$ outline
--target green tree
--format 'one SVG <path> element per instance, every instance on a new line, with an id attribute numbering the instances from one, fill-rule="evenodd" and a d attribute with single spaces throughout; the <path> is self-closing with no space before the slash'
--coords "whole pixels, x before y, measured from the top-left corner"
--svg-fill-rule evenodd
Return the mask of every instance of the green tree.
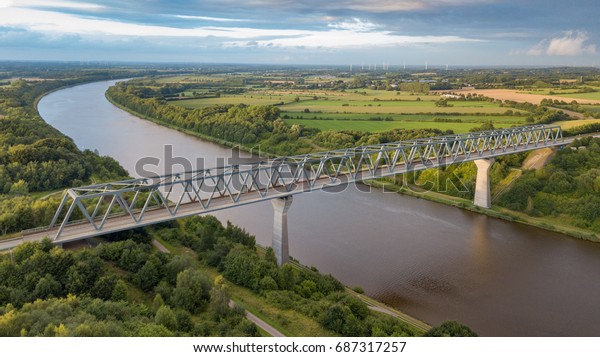
<path id="1" fill-rule="evenodd" d="M 223 275 L 228 279 L 234 283 L 254 289 L 258 288 L 259 275 L 258 277 L 257 267 L 258 257 L 255 251 L 239 244 L 237 244 L 229 253 L 225 259 L 223 266 L 224 266 Z"/>
<path id="2" fill-rule="evenodd" d="M 446 321 L 439 326 L 434 327 L 427 331 L 424 336 L 429 337 L 477 337 L 477 334 L 473 331 L 467 326 L 463 325 L 456 321 Z"/>
<path id="3" fill-rule="evenodd" d="M 326 328 L 333 331 L 341 334 L 343 332 L 346 322 L 348 316 L 350 312 L 348 308 L 340 304 L 333 304 L 326 310 L 321 320 L 322 325 Z"/>
<path id="4" fill-rule="evenodd" d="M 109 300 L 112 298 L 113 294 L 117 281 L 116 277 L 113 275 L 104 275 L 95 283 L 91 293 L 93 297 L 97 297 L 103 300 Z"/>
<path id="5" fill-rule="evenodd" d="M 125 301 L 127 300 L 128 292 L 126 283 L 123 280 L 119 279 L 115 284 L 112 292 L 111 299 L 114 301 Z"/>
<path id="6" fill-rule="evenodd" d="M 211 285 L 208 277 L 199 271 L 194 269 L 187 269 L 178 274 L 176 286 L 172 293 L 171 300 L 172 306 L 179 307 L 192 313 L 197 313 L 203 310 L 209 302 L 210 296 Z"/>
<path id="7" fill-rule="evenodd" d="M 63 294 L 61 284 L 51 275 L 47 273 L 44 277 L 39 280 L 35 287 L 33 294 L 34 298 L 47 299 L 45 298 L 58 297 Z"/>
<path id="8" fill-rule="evenodd" d="M 161 279 L 160 272 L 160 263 L 156 257 L 152 256 L 136 274 L 136 279 L 141 289 L 145 291 L 151 291 Z"/>
<path id="9" fill-rule="evenodd" d="M 21 196 L 26 195 L 29 193 L 29 189 L 28 184 L 22 179 L 12 184 L 9 191 L 9 195 L 17 196 Z"/>
<path id="10" fill-rule="evenodd" d="M 161 325 L 172 331 L 177 330 L 177 319 L 175 314 L 168 305 L 162 305 L 157 311 L 155 315 L 155 319 L 154 320 L 156 324 Z"/>

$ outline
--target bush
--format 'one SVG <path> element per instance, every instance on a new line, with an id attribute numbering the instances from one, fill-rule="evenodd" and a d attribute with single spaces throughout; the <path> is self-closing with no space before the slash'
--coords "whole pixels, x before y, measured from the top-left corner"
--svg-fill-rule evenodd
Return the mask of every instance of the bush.
<path id="1" fill-rule="evenodd" d="M 424 337 L 477 337 L 478 335 L 467 326 L 461 324 L 455 321 L 446 321 L 439 326 L 434 327 L 425 333 Z"/>

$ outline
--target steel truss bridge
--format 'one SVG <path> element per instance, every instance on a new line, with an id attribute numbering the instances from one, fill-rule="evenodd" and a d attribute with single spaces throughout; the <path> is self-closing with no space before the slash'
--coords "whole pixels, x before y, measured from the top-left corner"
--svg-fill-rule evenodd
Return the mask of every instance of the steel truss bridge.
<path id="1" fill-rule="evenodd" d="M 475 204 L 489 208 L 489 193 L 488 170 L 495 157 L 542 148 L 565 145 L 573 140 L 564 140 L 559 126 L 534 125 L 504 129 L 417 139 L 293 156 L 147 178 L 139 178 L 67 189 L 49 227 L 23 232 L 23 236 L 16 241 L 37 240 L 48 237 L 58 244 L 200 214 L 242 205 L 280 198 L 289 203 L 278 209 L 274 202 L 276 220 L 275 235 L 285 235 L 284 239 L 287 251 L 287 226 L 286 213 L 292 195 L 415 171 L 475 160 L 478 167 L 477 187 L 475 194 Z"/>

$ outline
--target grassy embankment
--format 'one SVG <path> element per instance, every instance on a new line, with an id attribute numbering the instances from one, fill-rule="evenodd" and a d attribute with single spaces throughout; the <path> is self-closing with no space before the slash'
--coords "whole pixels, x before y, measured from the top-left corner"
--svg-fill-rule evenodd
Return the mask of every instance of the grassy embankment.
<path id="1" fill-rule="evenodd" d="M 238 306 L 242 307 L 267 323 L 277 330 L 287 336 L 309 336 L 318 337 L 335 336 L 335 333 L 325 329 L 316 321 L 291 309 L 282 309 L 268 303 L 265 298 L 249 289 L 229 283 L 229 293 L 232 299 Z M 415 330 L 423 333 L 428 330 L 430 326 L 414 318 L 371 299 L 361 294 L 358 294 L 347 288 L 347 293 L 358 297 L 370 306 L 377 306 L 390 312 L 389 314 L 405 322 Z M 156 235 L 152 234 L 151 229 L 149 229 L 154 239 L 158 240 L 162 244 L 170 251 L 175 254 L 184 255 L 190 257 L 195 262 L 197 268 L 209 276 L 213 280 L 220 275 L 216 268 L 210 267 L 200 262 L 197 258 L 197 254 L 190 249 L 174 243 L 170 243 L 165 241 Z M 294 261 L 293 264 L 297 269 L 308 269 Z M 264 255 L 264 248 L 258 247 L 260 253 Z M 382 312 L 372 311 L 371 314 L 380 314 Z"/>
<path id="2" fill-rule="evenodd" d="M 418 101 L 416 95 L 398 95 L 392 91 L 365 90 L 360 93 L 346 93 L 335 91 L 268 91 L 264 90 L 241 94 L 229 95 L 219 98 L 197 99 L 173 102 L 178 105 L 196 107 L 219 103 L 224 104 L 268 104 L 287 103 L 279 106 L 283 115 L 308 117 L 313 116 L 321 119 L 286 119 L 289 125 L 300 124 L 310 127 L 316 127 L 322 130 L 352 130 L 373 132 L 398 128 L 415 129 L 432 127 L 444 130 L 452 129 L 456 132 L 466 132 L 473 127 L 479 126 L 481 121 L 491 120 L 496 127 L 505 127 L 517 124 L 525 125 L 524 116 L 511 116 L 503 115 L 507 109 L 494 103 L 475 101 L 471 102 L 457 101 L 450 101 L 451 107 L 436 107 L 434 102 L 439 96 L 421 95 Z M 589 232 L 570 225 L 568 219 L 562 220 L 560 224 L 556 224 L 556 219 L 535 217 L 495 206 L 489 211 L 482 210 L 472 205 L 469 201 L 437 193 L 413 192 L 416 196 L 450 204 L 511 221 L 517 221 L 587 239 L 596 240 L 596 236 Z M 555 123 L 567 128 L 597 122 L 599 120 L 579 120 Z M 434 121 L 438 117 L 462 121 L 453 123 Z M 372 118 L 375 114 L 392 120 L 360 120 L 364 118 Z M 508 187 L 517 175 L 513 175 L 502 183 Z M 355 107 L 355 113 L 339 112 L 341 107 L 343 111 Z M 291 110 L 308 109 L 308 113 Z M 439 113 L 457 113 L 461 113 L 447 116 Z M 473 112 L 487 114 L 480 117 Z M 422 114 L 428 111 L 434 112 L 437 114 Z M 410 193 L 403 190 L 395 189 L 401 193 Z M 368 96 L 372 100 L 364 100 Z M 387 188 L 392 188 L 386 182 Z"/>
<path id="3" fill-rule="evenodd" d="M 149 116 L 144 115 L 138 112 L 132 110 L 115 102 L 108 96 L 106 96 L 107 100 L 112 104 L 117 107 L 135 116 L 152 122 L 156 124 L 170 128 L 191 136 L 197 137 L 201 139 L 219 144 L 227 147 L 234 148 L 239 148 L 239 149 L 250 153 L 259 152 L 261 156 L 269 156 L 271 157 L 276 156 L 264 151 L 259 148 L 247 146 L 242 144 L 229 141 L 202 134 L 196 131 L 189 130 L 175 125 L 171 125 L 167 123 L 157 120 Z"/>
<path id="4" fill-rule="evenodd" d="M 491 217 L 529 225 L 548 230 L 568 235 L 573 237 L 596 242 L 600 242 L 600 237 L 594 233 L 587 230 L 581 229 L 569 224 L 571 220 L 567 217 L 561 217 L 561 220 L 554 217 L 534 217 L 521 212 L 514 211 L 492 204 L 491 208 L 487 209 L 475 206 L 471 200 L 456 197 L 437 192 L 427 191 L 420 191 L 412 187 L 407 188 L 385 180 L 370 180 L 365 183 L 375 187 L 391 191 L 448 205 L 486 215 Z"/>

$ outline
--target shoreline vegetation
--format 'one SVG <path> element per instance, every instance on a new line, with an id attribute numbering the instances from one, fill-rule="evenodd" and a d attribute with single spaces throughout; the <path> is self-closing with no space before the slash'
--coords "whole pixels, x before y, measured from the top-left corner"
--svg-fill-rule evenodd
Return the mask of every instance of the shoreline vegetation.
<path id="1" fill-rule="evenodd" d="M 489 209 L 485 209 L 478 207 L 473 204 L 471 199 L 467 199 L 438 192 L 430 191 L 419 191 L 397 185 L 384 179 L 378 180 L 370 180 L 365 183 L 374 187 L 391 190 L 397 193 L 424 199 L 435 202 L 452 206 L 510 222 L 516 222 L 567 235 L 574 238 L 582 239 L 594 242 L 600 242 L 600 235 L 588 230 L 583 229 L 567 224 L 561 224 L 551 217 L 534 217 L 527 214 L 502 207 L 495 204 Z M 198 138 L 232 148 L 238 148 L 247 152 L 253 153 L 252 148 L 245 145 L 236 143 L 211 136 L 157 119 L 134 110 L 113 100 L 107 91 L 105 96 L 112 104 L 125 111 L 135 116 L 162 126 L 170 128 Z M 277 157 L 274 154 L 261 152 L 261 154 L 270 157 Z M 589 124 L 594 127 L 599 125 Z"/>
<path id="2" fill-rule="evenodd" d="M 174 125 L 170 125 L 154 118 L 144 115 L 113 101 L 110 96 L 105 94 L 107 100 L 118 108 L 125 111 L 134 116 L 183 133 L 194 137 L 231 148 L 238 148 L 254 155 L 253 148 L 199 133 L 194 131 L 185 129 Z M 362 294 L 357 292 L 346 286 L 346 292 L 366 303 L 371 309 L 399 319 L 407 323 L 418 330 L 425 332 L 433 327 L 416 318 Z M 257 310 L 244 303 L 245 301 L 238 297 L 235 301 L 241 305 L 246 307 L 250 312 L 255 314 L 259 317 L 263 315 L 260 310 Z M 301 269 L 309 269 L 292 259 L 292 264 Z M 262 157 L 266 156 L 271 157 L 276 157 L 276 155 L 270 154 L 260 151 L 259 154 Z M 262 249 L 267 249 L 258 245 Z"/>
<path id="3" fill-rule="evenodd" d="M 207 135 L 191 130 L 167 123 L 147 115 L 135 111 L 113 100 L 110 96 L 105 93 L 105 98 L 116 107 L 134 116 L 144 120 L 147 120 L 158 125 L 192 136 L 199 139 L 218 144 L 228 148 L 234 149 L 238 148 L 250 154 L 256 154 L 262 157 L 275 158 L 277 155 L 263 151 L 259 148 L 257 153 L 255 147 L 251 147 L 246 145 L 222 139 Z"/>
<path id="4" fill-rule="evenodd" d="M 212 215 L 203 219 L 196 218 L 144 230 L 135 230 L 105 237 L 98 248 L 71 251 L 56 247 L 49 241 L 22 244 L 9 254 L 0 254 L 0 336 L 225 336 L 251 336 L 268 335 L 265 331 L 242 318 L 243 307 L 273 324 L 289 335 L 328 336 L 420 336 L 429 331 L 431 326 L 346 288 L 329 275 L 322 275 L 314 268 L 303 267 L 297 262 L 279 269 L 274 262 L 272 250 L 257 246 L 253 238 L 242 230 L 228 224 L 225 229 Z M 42 219 L 50 214 L 56 202 L 47 199 L 40 212 L 36 207 L 39 198 L 48 198 L 57 187 L 21 180 L 9 187 L 9 203 L 28 202 L 17 213 L 21 221 L 35 216 Z M 21 117 L 17 118 L 9 110 L 1 118 L 3 122 L 18 126 L 31 122 L 49 131 L 76 156 L 81 152 L 66 142 L 73 142 L 39 118 L 37 103 L 44 95 L 74 85 L 70 83 L 39 94 L 22 107 Z M 90 169 L 93 176 L 103 167 L 105 171 L 98 179 L 118 179 L 125 172 L 116 162 L 103 156 L 103 160 Z M 148 240 L 153 236 L 176 255 L 155 251 Z M 43 141 L 22 137 L 19 141 L 42 147 Z M 230 298 L 241 308 L 224 307 L 224 302 Z M 52 157 L 68 154 L 59 151 L 56 155 L 47 150 L 41 152 Z M 13 222 L 3 215 L 4 223 L 27 224 L 32 222 Z M 59 310 L 70 310 L 72 315 L 54 314 Z M 297 305 L 303 306 L 300 313 L 289 308 Z M 86 176 L 76 183 L 82 184 L 91 176 Z M 291 328 L 292 321 L 301 323 L 297 327 Z M 196 291 L 192 286 L 199 285 L 202 291 Z M 88 156 L 98 155 L 87 151 Z"/>
<path id="5" fill-rule="evenodd" d="M 472 200 L 469 200 L 437 192 L 425 191 L 420 192 L 415 189 L 408 188 L 383 180 L 369 180 L 364 184 L 384 190 L 389 190 L 396 193 L 430 201 L 450 206 L 510 222 L 520 223 L 550 231 L 567 235 L 571 237 L 585 240 L 593 242 L 600 242 L 600 235 L 568 225 L 563 225 L 559 223 L 551 217 L 532 217 L 520 212 L 510 210 L 499 206 L 494 203 L 490 209 L 481 208 L 473 204 Z"/>
<path id="6" fill-rule="evenodd" d="M 128 330 L 138 336 L 229 335 L 259 336 L 266 332 L 243 319 L 242 309 L 229 308 L 230 299 L 287 335 L 307 333 L 319 336 L 430 336 L 475 335 L 470 329 L 451 321 L 434 328 L 363 296 L 360 288 L 349 289 L 329 275 L 321 275 L 317 269 L 302 266 L 296 261 L 279 268 L 274 262 L 272 249 L 257 246 L 253 236 L 228 223 L 226 228 L 211 215 L 113 235 L 97 249 L 66 251 L 45 242 L 25 244 L 16 249 L 14 255 L 0 254 L 0 335 L 76 336 L 119 335 Z M 514 124 L 562 122 L 573 118 L 548 106 L 504 102 L 483 97 L 439 99 L 429 93 L 430 85 L 411 80 L 393 89 L 403 79 L 372 80 L 371 74 L 340 80 L 331 80 L 331 75 L 283 82 L 306 87 L 278 104 L 256 105 L 234 104 L 203 106 L 203 97 L 221 103 L 230 94 L 239 96 L 254 85 L 242 78 L 223 75 L 224 82 L 233 81 L 238 88 L 224 86 L 209 95 L 194 93 L 196 87 L 210 88 L 215 83 L 169 83 L 169 77 L 152 77 L 150 84 L 129 88 L 118 103 L 106 93 L 107 99 L 114 105 L 138 117 L 208 141 L 250 152 L 266 148 L 271 157 L 431 136 L 453 132 L 423 128 L 431 124 L 481 130 L 493 128 L 493 119 L 499 128 Z M 51 91 L 86 82 L 70 70 L 62 83 L 41 80 L 40 85 L 20 80 L 1 87 L 2 93 L 14 96 L 0 103 L 0 120 L 13 126 L 40 125 L 57 139 L 47 141 L 25 135 L 9 139 L 8 148 L 19 147 L 4 153 L 4 159 L 20 164 L 32 161 L 56 163 L 71 169 L 69 162 L 79 162 L 78 149 L 66 144 L 66 151 L 60 149 L 63 136 L 40 119 L 36 102 Z M 83 184 L 91 179 L 105 179 L 122 174 L 109 158 L 88 153 L 95 163 L 75 171 L 76 175 L 64 182 L 34 180 L 15 171 L 2 174 L 5 201 L 0 215 L 3 231 L 34 223 L 33 216 L 41 222 L 54 212 L 56 202 L 38 200 L 59 187 Z M 494 205 L 490 211 L 473 206 L 467 194 L 457 197 L 436 192 L 409 191 L 393 182 L 379 180 L 368 184 L 515 222 L 524 223 L 598 242 L 598 235 L 555 223 L 556 213 L 539 212 L 531 196 L 524 202 L 509 202 L 542 216 L 535 217 Z M 370 113 L 378 113 L 380 108 L 394 106 L 398 116 L 359 119 L 366 123 L 422 121 L 420 125 L 377 132 L 353 130 L 327 130 L 295 124 L 293 120 L 313 119 L 324 123 L 323 117 L 343 119 L 346 112 L 322 113 L 337 105 L 354 114 L 366 109 Z M 581 183 L 594 193 L 596 176 L 573 182 L 558 174 L 556 182 L 562 190 Z M 525 158 L 517 156 L 506 160 L 492 179 L 495 183 Z M 346 96 L 349 89 L 359 104 L 344 103 L 327 95 L 329 89 Z M 122 325 L 102 320 L 111 314 L 132 317 Z M 595 203 L 591 202 L 584 213 L 592 217 L 591 229 L 597 229 Z M 71 309 L 73 316 L 58 318 L 45 310 Z M 431 108 L 417 113 L 420 119 L 412 119 L 407 108 L 413 105 Z M 153 251 L 150 239 L 156 239 L 173 254 Z M 183 107 L 193 101 L 180 100 L 190 94 L 198 97 L 197 109 Z M 539 193 L 543 184 L 528 170 L 522 174 L 535 183 Z M 115 78 L 114 72 L 94 74 L 97 81 Z M 460 177 L 472 177 L 472 168 L 467 165 L 458 173 Z M 552 103 L 568 110 L 581 110 L 576 104 Z M 488 121 L 472 121 L 473 113 L 482 113 Z M 134 72 L 120 71 L 122 78 L 131 78 Z M 48 272 L 40 262 L 51 263 L 53 272 Z M 590 106 L 584 109 L 596 117 L 596 107 Z M 297 332 L 289 331 L 296 322 L 300 323 Z M 32 156 L 41 147 L 42 159 Z M 187 115 L 193 110 L 202 120 Z M 34 320 L 43 321 L 39 324 L 25 325 Z M 600 125 L 592 120 L 590 130 Z M 269 86 L 280 86 L 268 78 Z M 142 108 L 148 115 L 131 108 Z M 385 98 L 367 98 L 382 94 Z M 433 87 L 447 84 L 439 81 Z M 591 147 L 600 143 L 586 142 Z"/>

